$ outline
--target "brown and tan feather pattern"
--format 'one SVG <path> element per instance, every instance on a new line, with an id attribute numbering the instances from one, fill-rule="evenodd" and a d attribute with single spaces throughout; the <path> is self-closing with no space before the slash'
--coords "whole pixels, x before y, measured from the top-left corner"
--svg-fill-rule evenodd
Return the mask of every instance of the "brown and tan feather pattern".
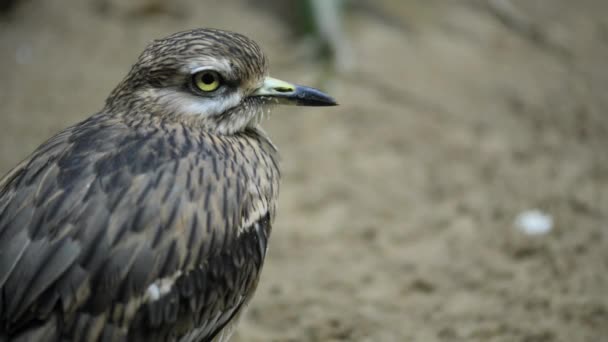
<path id="1" fill-rule="evenodd" d="M 255 290 L 265 255 L 278 195 L 279 175 L 277 151 L 256 123 L 255 118 L 264 102 L 264 97 L 248 96 L 261 85 L 266 75 L 266 61 L 257 45 L 243 36 L 223 31 L 200 29 L 180 33 L 152 43 L 126 77 L 109 97 L 103 110 L 48 140 L 0 181 L 0 341 L 219 341 L 228 339 L 233 325 Z M 210 64 L 218 68 L 224 80 L 223 92 L 199 98 L 187 87 L 191 69 Z M 237 93 L 242 95 L 238 102 L 217 113 L 196 112 L 193 108 L 215 108 Z M 167 93 L 173 96 L 169 102 L 162 99 Z"/>

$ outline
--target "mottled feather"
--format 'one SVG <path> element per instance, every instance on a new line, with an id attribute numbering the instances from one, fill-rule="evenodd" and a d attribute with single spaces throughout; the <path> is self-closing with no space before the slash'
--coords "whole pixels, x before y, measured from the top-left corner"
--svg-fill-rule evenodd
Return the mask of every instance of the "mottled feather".
<path id="1" fill-rule="evenodd" d="M 199 129 L 153 118 L 135 123 L 101 113 L 53 137 L 1 182 L 0 208 L 4 208 L 0 217 L 0 284 L 3 294 L 0 322 L 5 333 L 17 335 L 50 319 L 64 319 L 62 337 L 77 340 L 75 334 L 86 334 L 86 340 L 97 340 L 106 334 L 119 335 L 134 341 L 163 340 L 197 333 L 195 340 L 205 340 L 221 329 L 247 301 L 254 289 L 263 260 L 278 188 L 278 174 L 275 149 L 258 130 L 252 128 L 232 136 L 212 136 Z M 146 289 L 164 278 L 173 282 L 158 300 L 146 298 Z M 254 206 L 262 206 L 268 210 L 251 219 Z M 224 148 L 237 140 L 243 141 L 243 149 Z M 246 227 L 239 226 L 246 217 L 246 222 L 255 222 Z M 256 161 L 248 163 L 234 162 L 240 160 Z M 53 317 L 60 310 L 61 318 Z"/>

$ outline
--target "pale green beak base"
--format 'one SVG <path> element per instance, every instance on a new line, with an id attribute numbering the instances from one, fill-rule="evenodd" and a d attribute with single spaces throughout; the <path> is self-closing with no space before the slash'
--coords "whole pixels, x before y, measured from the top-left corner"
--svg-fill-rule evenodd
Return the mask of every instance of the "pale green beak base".
<path id="1" fill-rule="evenodd" d="M 303 106 L 333 106 L 337 105 L 336 101 L 333 98 L 317 89 L 309 87 L 296 85 L 270 77 L 267 77 L 264 81 L 263 85 L 254 92 L 251 96 L 257 96 L 271 100 L 281 104 L 287 104 Z"/>

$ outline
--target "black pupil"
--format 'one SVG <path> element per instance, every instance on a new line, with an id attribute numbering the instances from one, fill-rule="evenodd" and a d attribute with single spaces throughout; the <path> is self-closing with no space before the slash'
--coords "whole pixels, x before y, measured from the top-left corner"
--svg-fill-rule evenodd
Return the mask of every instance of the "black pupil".
<path id="1" fill-rule="evenodd" d="M 204 84 L 209 85 L 214 83 L 216 79 L 213 73 L 206 73 L 202 75 L 201 80 Z"/>

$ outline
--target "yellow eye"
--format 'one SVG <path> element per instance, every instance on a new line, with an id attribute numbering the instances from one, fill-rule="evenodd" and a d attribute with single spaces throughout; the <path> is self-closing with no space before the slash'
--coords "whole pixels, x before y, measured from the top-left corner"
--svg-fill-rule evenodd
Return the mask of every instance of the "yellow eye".
<path id="1" fill-rule="evenodd" d="M 210 92 L 214 91 L 218 89 L 220 85 L 220 77 L 218 73 L 214 71 L 201 71 L 203 72 L 196 73 L 193 77 L 193 82 L 196 87 L 200 90 L 204 92 Z"/>

